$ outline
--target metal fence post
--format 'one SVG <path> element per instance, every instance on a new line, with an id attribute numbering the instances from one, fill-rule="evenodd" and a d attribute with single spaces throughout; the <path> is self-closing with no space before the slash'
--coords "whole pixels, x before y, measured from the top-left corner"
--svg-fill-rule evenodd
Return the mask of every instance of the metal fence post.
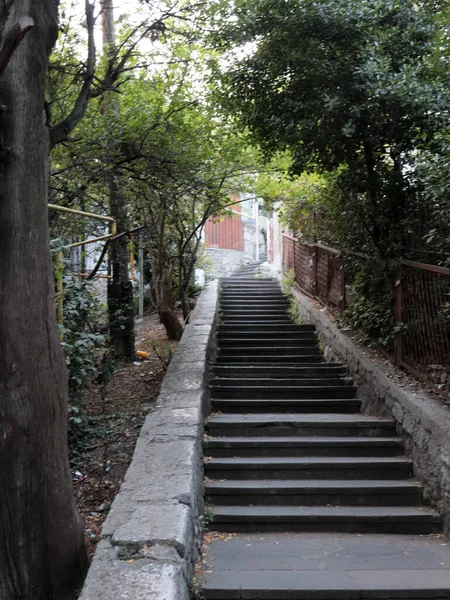
<path id="1" fill-rule="evenodd" d="M 342 256 L 341 259 L 342 262 L 340 266 L 340 297 L 339 308 L 341 313 L 345 312 L 346 305 L 346 296 L 345 277 L 345 273 L 343 261 Z"/>
<path id="2" fill-rule="evenodd" d="M 317 245 L 315 242 L 313 245 L 313 263 L 312 267 L 313 273 L 313 294 L 314 298 L 317 298 L 317 294 L 318 290 L 317 287 L 318 279 L 318 275 L 317 268 L 318 270 L 317 251 Z"/>
<path id="3" fill-rule="evenodd" d="M 400 366 L 402 359 L 402 334 L 400 326 L 403 318 L 403 289 L 402 270 L 401 265 L 399 265 L 395 284 L 396 288 L 396 293 L 395 322 L 397 329 L 394 340 L 394 361 L 395 365 Z"/>

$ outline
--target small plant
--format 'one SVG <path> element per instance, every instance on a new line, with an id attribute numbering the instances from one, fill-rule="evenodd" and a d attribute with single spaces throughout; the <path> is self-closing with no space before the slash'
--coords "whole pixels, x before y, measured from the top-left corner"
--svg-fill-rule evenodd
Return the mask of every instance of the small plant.
<path id="1" fill-rule="evenodd" d="M 202 587 L 202 582 L 195 578 L 192 581 L 190 589 L 190 600 L 204 600 L 203 588 Z"/>
<path id="2" fill-rule="evenodd" d="M 292 294 L 292 290 L 296 287 L 295 272 L 292 268 L 291 270 L 285 271 L 281 280 L 281 287 L 284 294 L 288 296 Z"/>
<path id="3" fill-rule="evenodd" d="M 203 513 L 199 518 L 199 524 L 202 534 L 207 532 L 209 529 L 209 525 L 213 520 L 214 516 L 213 513 L 213 509 L 212 505 L 206 504 L 205 503 Z"/>
<path id="4" fill-rule="evenodd" d="M 289 306 L 287 310 L 289 316 L 294 323 L 298 325 L 302 323 L 302 319 L 298 313 L 298 307 L 297 302 L 293 296 L 289 296 Z"/>

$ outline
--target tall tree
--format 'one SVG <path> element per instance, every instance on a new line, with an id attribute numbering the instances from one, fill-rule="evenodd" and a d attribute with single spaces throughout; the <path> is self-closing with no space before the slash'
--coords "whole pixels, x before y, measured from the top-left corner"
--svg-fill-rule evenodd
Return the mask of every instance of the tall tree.
<path id="1" fill-rule="evenodd" d="M 0 597 L 4 600 L 71 600 L 83 580 L 87 564 L 81 521 L 76 511 L 68 459 L 67 436 L 67 416 L 68 394 L 66 366 L 58 337 L 54 300 L 53 276 L 49 246 L 47 200 L 49 133 L 45 122 L 44 92 L 48 58 L 57 36 L 58 0 L 0 0 L 0 56 L 3 60 L 0 73 L 0 198 L 2 213 L 0 229 L 0 482 L 2 497 L 0 508 Z"/>
<path id="2" fill-rule="evenodd" d="M 289 149 L 292 154 L 292 171 L 297 174 L 313 170 L 329 172 L 344 166 L 342 185 L 353 193 L 354 201 L 364 204 L 372 251 L 383 258 L 402 253 L 402 231 L 400 223 L 410 197 L 408 168 L 415 153 L 423 144 L 434 142 L 437 133 L 447 125 L 450 103 L 443 81 L 436 77 L 430 86 L 432 74 L 427 57 L 432 51 L 435 29 L 432 11 L 412 0 L 261 0 L 257 2 L 237 0 L 234 17 L 224 28 L 222 35 L 229 47 L 247 51 L 233 54 L 226 62 L 222 82 L 222 99 L 231 111 L 235 111 L 257 140 L 268 153 Z"/>
<path id="3" fill-rule="evenodd" d="M 108 281 L 108 301 L 110 332 L 115 351 L 118 356 L 132 360 L 135 355 L 133 294 L 132 284 L 129 280 L 128 265 L 128 240 L 126 236 L 122 236 L 111 242 L 110 261 L 112 279 Z M 109 215 L 115 219 L 118 231 L 122 233 L 128 229 L 128 221 L 125 200 L 121 192 L 117 175 L 112 164 L 111 164 L 107 174 L 109 193 Z M 106 59 L 111 63 L 116 52 L 114 14 L 113 0 L 101 0 L 102 16 L 103 51 Z M 118 117 L 118 105 L 110 92 L 103 97 L 104 110 L 106 118 L 113 119 Z M 115 153 L 116 140 L 112 140 L 109 135 L 108 154 Z"/>

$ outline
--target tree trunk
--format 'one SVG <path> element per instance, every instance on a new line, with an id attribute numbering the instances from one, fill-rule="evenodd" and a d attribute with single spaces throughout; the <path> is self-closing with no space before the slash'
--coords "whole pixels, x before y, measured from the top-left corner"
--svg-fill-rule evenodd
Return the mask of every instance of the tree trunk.
<path id="1" fill-rule="evenodd" d="M 44 93 L 48 56 L 57 37 L 57 0 L 21 0 L 13 3 L 6 25 L 7 31 L 25 16 L 34 18 L 34 26 L 19 45 L 0 79 L 0 199 L 1 207 L 0 240 L 0 487 L 2 496 L 0 506 L 0 599 L 5 600 L 70 600 L 81 586 L 87 567 L 82 524 L 76 510 L 68 458 L 67 431 L 68 380 L 64 358 L 58 338 L 54 298 L 54 286 L 49 244 L 47 203 L 49 134 L 45 124 L 44 109 Z M 7 9 L 5 0 L 0 0 L 0 36 Z"/>
<path id="2" fill-rule="evenodd" d="M 111 242 L 111 248 L 110 259 L 112 267 L 112 280 L 108 285 L 108 304 L 110 333 L 116 354 L 121 357 L 132 361 L 135 355 L 134 314 L 133 292 L 132 284 L 129 280 L 128 271 L 128 258 L 127 237 L 123 236 Z M 124 201 L 112 166 L 107 176 L 109 184 L 110 208 L 110 216 L 115 219 L 118 232 L 125 232 L 128 228 L 128 220 Z M 101 0 L 102 16 L 103 49 L 106 56 L 111 56 L 115 50 L 115 33 L 113 0 Z M 117 114 L 117 105 L 111 97 L 110 101 L 105 103 L 109 113 Z"/>
<path id="3" fill-rule="evenodd" d="M 112 270 L 112 280 L 109 280 L 108 289 L 108 305 L 110 333 L 115 352 L 120 357 L 132 360 L 135 356 L 134 315 L 133 293 L 132 284 L 129 280 L 128 269 L 128 255 L 127 238 L 125 235 L 111 242 L 110 258 Z M 119 232 L 127 229 L 127 218 L 122 196 L 113 173 L 108 173 L 109 181 L 110 203 L 110 214 L 116 221 Z"/>
<path id="4" fill-rule="evenodd" d="M 177 316 L 173 309 L 172 280 L 173 268 L 164 264 L 161 274 L 158 279 L 158 295 L 159 299 L 158 304 L 158 309 L 160 320 L 165 328 L 169 340 L 173 340 L 177 341 L 181 339 L 183 332 L 183 327 L 179 321 Z"/>

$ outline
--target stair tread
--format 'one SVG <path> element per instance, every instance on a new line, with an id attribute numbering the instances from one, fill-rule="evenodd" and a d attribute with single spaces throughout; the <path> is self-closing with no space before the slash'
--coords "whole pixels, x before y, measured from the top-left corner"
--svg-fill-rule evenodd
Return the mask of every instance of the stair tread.
<path id="1" fill-rule="evenodd" d="M 432 509 L 422 506 L 417 507 L 405 506 L 337 506 L 293 506 L 289 505 L 283 506 L 250 506 L 234 505 L 228 506 L 214 505 L 211 509 L 215 517 L 237 517 L 278 519 L 301 517 L 310 518 L 332 518 L 342 520 L 360 518 L 397 519 L 420 518 L 438 521 L 439 517 L 438 513 Z"/>
<path id="2" fill-rule="evenodd" d="M 341 423 L 346 424 L 352 423 L 364 425 L 373 425 L 385 424 L 394 425 L 395 422 L 391 419 L 380 417 L 374 417 L 363 415 L 357 413 L 346 415 L 336 414 L 330 413 L 326 414 L 314 413 L 302 415 L 296 414 L 287 414 L 281 415 L 274 413 L 266 413 L 262 414 L 242 414 L 214 415 L 210 417 L 209 422 L 220 423 L 231 423 L 246 424 L 253 423 L 257 424 L 292 423 L 303 423 L 324 425 Z"/>
<path id="3" fill-rule="evenodd" d="M 339 437 L 333 436 L 301 437 L 273 437 L 265 436 L 255 437 L 238 436 L 234 437 L 208 437 L 205 441 L 208 445 L 215 446 L 230 444 L 237 447 L 242 446 L 257 446 L 269 444 L 271 445 L 292 446 L 327 445 L 331 447 L 338 446 L 353 445 L 382 445 L 387 444 L 402 445 L 403 441 L 402 438 L 391 437 Z"/>
<path id="4" fill-rule="evenodd" d="M 336 489 L 343 490 L 366 490 L 375 491 L 379 489 L 421 489 L 420 483 L 413 480 L 335 480 L 317 479 L 303 480 L 299 479 L 291 480 L 262 480 L 237 480 L 215 481 L 208 481 L 205 485 L 206 490 L 222 491 L 231 490 L 235 491 L 240 489 L 243 490 L 275 490 L 279 489 L 288 490 L 312 490 L 323 489 L 332 490 Z"/>
<path id="5" fill-rule="evenodd" d="M 250 465 L 256 465 L 267 466 L 274 465 L 278 466 L 285 465 L 312 465 L 316 466 L 323 465 L 332 465 L 336 468 L 341 467 L 345 468 L 347 466 L 368 464 L 373 465 L 380 464 L 384 465 L 399 464 L 412 464 L 411 459 L 404 457 L 260 457 L 232 457 L 228 458 L 218 457 L 220 458 L 213 457 L 207 463 L 207 465 L 213 465 L 217 467 L 221 465 L 235 465 L 236 467 Z"/>

